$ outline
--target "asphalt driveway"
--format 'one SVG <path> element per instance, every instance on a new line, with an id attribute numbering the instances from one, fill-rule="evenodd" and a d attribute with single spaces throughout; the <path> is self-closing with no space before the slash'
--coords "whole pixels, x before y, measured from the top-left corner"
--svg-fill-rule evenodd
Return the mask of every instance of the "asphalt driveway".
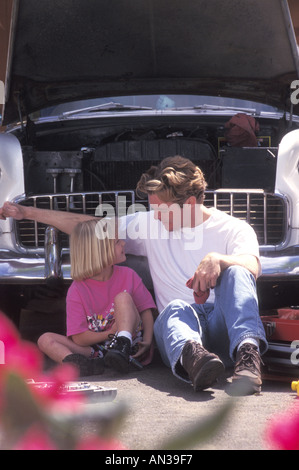
<path id="1" fill-rule="evenodd" d="M 192 445 L 191 449 L 222 450 L 263 450 L 268 448 L 264 438 L 265 429 L 270 418 L 278 413 L 289 409 L 297 399 L 297 394 L 291 390 L 291 382 L 264 381 L 262 393 L 258 395 L 232 398 L 229 393 L 229 377 L 224 377 L 215 387 L 195 394 L 191 386 L 180 381 L 173 376 L 170 370 L 163 365 L 157 354 L 153 363 L 142 371 L 134 371 L 125 376 L 120 376 L 111 371 L 107 371 L 102 376 L 86 378 L 89 382 L 108 388 L 117 388 L 116 396 L 109 406 L 117 406 L 124 404 L 126 411 L 126 416 L 117 436 L 128 449 L 135 450 L 152 450 L 165 448 L 165 444 L 172 438 L 185 434 L 198 422 L 202 423 L 218 413 L 232 401 L 232 406 L 218 431 L 204 441 Z M 82 423 L 82 433 L 87 430 Z M 104 406 L 99 400 L 99 406 Z M 188 449 L 187 444 L 183 449 Z"/>

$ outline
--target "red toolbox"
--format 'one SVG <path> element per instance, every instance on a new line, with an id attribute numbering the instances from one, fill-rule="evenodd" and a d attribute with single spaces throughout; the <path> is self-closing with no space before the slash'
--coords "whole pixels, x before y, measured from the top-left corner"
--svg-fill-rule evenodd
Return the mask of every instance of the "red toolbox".
<path id="1" fill-rule="evenodd" d="M 261 315 L 261 317 L 269 344 L 268 352 L 262 358 L 264 363 L 263 374 L 265 378 L 282 379 L 287 378 L 291 379 L 295 378 L 299 379 L 299 308 L 285 308 L 272 312 L 266 315 Z"/>

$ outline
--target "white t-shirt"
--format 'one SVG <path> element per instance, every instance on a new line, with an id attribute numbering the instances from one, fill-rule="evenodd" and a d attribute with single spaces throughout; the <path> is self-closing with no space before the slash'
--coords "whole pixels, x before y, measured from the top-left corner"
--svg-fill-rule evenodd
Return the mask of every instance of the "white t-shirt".
<path id="1" fill-rule="evenodd" d="M 125 252 L 136 255 L 142 255 L 147 257 L 154 288 L 158 309 L 160 313 L 172 300 L 181 299 L 194 304 L 193 291 L 186 287 L 186 281 L 193 276 L 201 260 L 210 252 L 216 252 L 226 255 L 250 254 L 259 257 L 259 247 L 255 232 L 246 222 L 230 216 L 223 212 L 216 209 L 210 209 L 211 215 L 206 221 L 194 228 L 184 228 L 175 232 L 170 232 L 166 230 L 161 222 L 155 219 L 153 211 L 136 213 L 119 219 L 120 236 L 126 240 Z M 214 302 L 214 294 L 212 289 L 208 302 Z"/>

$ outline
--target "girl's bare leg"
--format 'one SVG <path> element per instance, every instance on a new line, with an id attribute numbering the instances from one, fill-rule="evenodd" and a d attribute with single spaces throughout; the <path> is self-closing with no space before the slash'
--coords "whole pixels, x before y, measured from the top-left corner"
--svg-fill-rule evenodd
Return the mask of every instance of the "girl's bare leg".
<path id="1" fill-rule="evenodd" d="M 140 322 L 140 316 L 138 311 L 136 307 L 130 294 L 126 292 L 122 292 L 115 297 L 114 302 L 115 311 L 114 314 L 118 332 L 122 331 L 126 331 L 132 334 L 135 332 Z"/>
<path id="2" fill-rule="evenodd" d="M 132 336 L 138 326 L 140 321 L 140 317 L 132 298 L 130 294 L 123 292 L 114 297 L 114 313 L 118 334 L 116 340 L 112 342 L 105 356 L 105 365 L 122 373 L 128 372 L 129 368 L 130 354 L 131 350 Z"/>
<path id="3" fill-rule="evenodd" d="M 92 351 L 92 347 L 86 346 L 87 347 L 77 345 L 70 339 L 62 335 L 57 334 L 53 333 L 44 333 L 38 340 L 38 346 L 40 350 L 54 361 L 58 363 L 62 363 L 63 359 L 67 356 L 71 354 L 80 354 L 84 356 L 89 357 Z"/>

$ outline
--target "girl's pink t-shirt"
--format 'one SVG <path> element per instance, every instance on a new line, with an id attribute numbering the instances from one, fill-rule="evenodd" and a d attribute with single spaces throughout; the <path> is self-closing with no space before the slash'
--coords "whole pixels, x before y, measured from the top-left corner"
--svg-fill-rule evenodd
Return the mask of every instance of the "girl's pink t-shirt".
<path id="1" fill-rule="evenodd" d="M 97 332 L 109 330 L 114 322 L 114 299 L 116 295 L 122 292 L 127 292 L 131 295 L 136 307 L 139 312 L 151 308 L 155 309 L 156 306 L 151 295 L 136 272 L 127 267 L 115 265 L 110 279 L 106 281 L 100 281 L 92 279 L 88 279 L 83 281 L 74 281 L 70 287 L 67 294 L 67 336 L 71 336 L 89 330 Z"/>

